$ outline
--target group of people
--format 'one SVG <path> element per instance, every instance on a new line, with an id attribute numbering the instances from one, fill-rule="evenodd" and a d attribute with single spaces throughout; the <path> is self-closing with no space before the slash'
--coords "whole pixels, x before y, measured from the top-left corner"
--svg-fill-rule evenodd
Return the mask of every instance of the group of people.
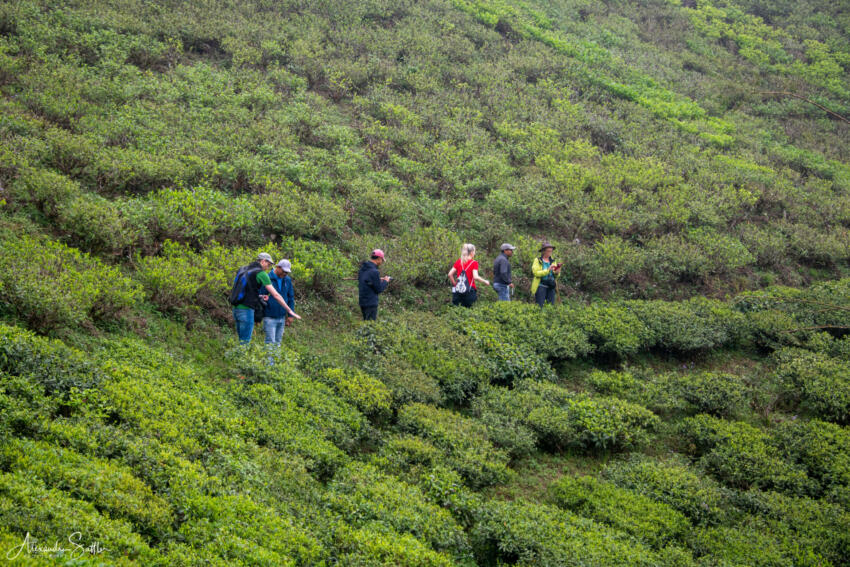
<path id="1" fill-rule="evenodd" d="M 265 337 L 265 343 L 269 348 L 280 347 L 285 328 L 293 320 L 302 318 L 293 310 L 294 302 L 294 293 L 291 278 L 291 262 L 285 258 L 276 264 L 269 253 L 260 253 L 255 261 L 239 269 L 234 280 L 230 298 L 237 334 L 241 344 L 246 345 L 250 343 L 255 323 L 262 321 Z"/>
<path id="2" fill-rule="evenodd" d="M 255 323 L 262 321 L 267 348 L 279 347 L 286 327 L 295 319 L 302 319 L 295 312 L 293 286 L 290 276 L 292 263 L 285 258 L 276 264 L 268 253 L 260 253 L 255 261 L 239 269 L 234 280 L 230 299 L 239 342 L 244 345 L 250 343 Z M 500 253 L 494 262 L 492 283 L 479 274 L 479 263 L 475 260 L 476 246 L 468 243 L 462 246 L 459 259 L 455 262 L 447 275 L 452 287 L 452 305 L 470 308 L 478 300 L 477 282 L 494 288 L 500 301 L 511 301 L 514 288 L 511 271 L 511 259 L 516 247 L 508 243 L 502 244 Z M 383 250 L 374 249 L 367 260 L 362 262 L 358 274 L 359 303 L 363 320 L 377 320 L 379 295 L 385 291 L 392 278 L 380 275 L 380 268 L 386 260 Z M 556 297 L 557 282 L 563 265 L 552 258 L 554 246 L 548 242 L 543 242 L 532 265 L 532 279 L 531 291 L 538 305 L 553 304 Z"/>
<path id="3" fill-rule="evenodd" d="M 512 280 L 510 259 L 517 248 L 509 243 L 502 244 L 500 253 L 494 261 L 493 270 L 494 275 L 492 283 L 479 275 L 479 263 L 474 259 L 476 250 L 475 245 L 467 243 L 462 246 L 460 257 L 454 264 L 447 275 L 452 285 L 452 304 L 456 306 L 471 307 L 477 300 L 477 289 L 476 282 L 492 286 L 497 293 L 498 301 L 510 301 L 513 293 L 514 285 Z M 560 277 L 562 265 L 551 258 L 555 247 L 548 242 L 544 242 L 539 250 L 540 256 L 535 258 L 532 265 L 532 281 L 531 290 L 537 304 L 542 308 L 546 303 L 553 304 L 556 296 L 556 279 Z"/>

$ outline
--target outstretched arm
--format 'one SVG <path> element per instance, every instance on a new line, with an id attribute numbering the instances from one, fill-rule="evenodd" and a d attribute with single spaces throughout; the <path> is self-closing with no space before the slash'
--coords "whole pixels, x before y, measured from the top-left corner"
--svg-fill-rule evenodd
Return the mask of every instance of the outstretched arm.
<path id="1" fill-rule="evenodd" d="M 268 294 L 272 296 L 292 317 L 300 320 L 302 318 L 294 312 L 289 306 L 283 298 L 271 284 L 269 284 L 264 287 L 268 292 Z"/>

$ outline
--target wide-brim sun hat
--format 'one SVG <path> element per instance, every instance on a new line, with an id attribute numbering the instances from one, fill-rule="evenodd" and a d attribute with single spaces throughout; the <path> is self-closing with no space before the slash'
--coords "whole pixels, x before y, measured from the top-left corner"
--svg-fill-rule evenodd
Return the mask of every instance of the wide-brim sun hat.
<path id="1" fill-rule="evenodd" d="M 555 247 L 550 242 L 546 241 L 544 241 L 541 245 L 540 249 L 538 250 L 541 252 L 545 250 L 547 248 L 552 248 L 554 251 Z"/>

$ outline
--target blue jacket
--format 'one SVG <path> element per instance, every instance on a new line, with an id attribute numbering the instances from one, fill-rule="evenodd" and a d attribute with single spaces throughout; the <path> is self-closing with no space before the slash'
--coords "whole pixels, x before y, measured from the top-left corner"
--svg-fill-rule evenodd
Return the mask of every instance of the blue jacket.
<path id="1" fill-rule="evenodd" d="M 273 269 L 269 275 L 272 285 L 284 299 L 289 307 L 294 310 L 294 293 L 291 278 L 287 275 L 282 278 L 278 277 Z M 275 318 L 284 318 L 289 314 L 273 297 L 269 297 L 268 305 L 264 308 L 264 317 Z"/>
<path id="2" fill-rule="evenodd" d="M 375 263 L 368 260 L 362 263 L 358 275 L 359 297 L 359 305 L 363 307 L 373 307 L 378 305 L 378 295 L 386 289 L 388 283 L 380 279 L 380 273 Z"/>

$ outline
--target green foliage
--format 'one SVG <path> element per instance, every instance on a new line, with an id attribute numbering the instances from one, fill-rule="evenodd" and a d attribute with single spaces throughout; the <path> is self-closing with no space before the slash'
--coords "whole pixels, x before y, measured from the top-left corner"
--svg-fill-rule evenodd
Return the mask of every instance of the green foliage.
<path id="1" fill-rule="evenodd" d="M 371 416 L 380 416 L 389 412 L 391 404 L 391 393 L 382 382 L 358 370 L 348 371 L 337 368 L 325 369 L 320 378 L 334 389 L 339 396 L 356 407 L 365 414 Z"/>
<path id="2" fill-rule="evenodd" d="M 258 216 L 258 224 L 263 230 L 263 234 L 274 234 L 296 237 L 331 238 L 339 235 L 345 225 L 346 216 L 342 207 L 334 200 L 313 192 L 302 191 L 289 182 L 275 183 L 269 182 L 269 191 L 255 199 Z"/>
<path id="3" fill-rule="evenodd" d="M 592 451 L 620 450 L 638 446 L 648 441 L 650 432 L 659 424 L 658 418 L 651 412 L 640 406 L 614 398 L 593 398 L 584 394 L 575 394 L 555 385 L 527 380 L 518 383 L 513 391 L 494 386 L 473 404 L 475 411 L 488 426 L 499 434 L 495 437 L 512 451 L 521 453 L 526 449 L 529 435 L 521 428 L 511 435 L 509 430 L 518 426 L 526 428 L 535 434 L 538 444 L 545 448 L 561 450 L 571 447 Z"/>
<path id="4" fill-rule="evenodd" d="M 539 565 L 656 565 L 663 564 L 659 557 L 644 545 L 629 538 L 623 533 L 602 526 L 551 506 L 520 500 L 511 502 L 491 501 L 480 511 L 478 521 L 472 530 L 471 537 L 479 564 L 497 564 L 516 561 L 520 564 Z"/>
<path id="5" fill-rule="evenodd" d="M 104 460 L 87 458 L 71 450 L 57 448 L 47 443 L 21 440 L 11 440 L 3 445 L 0 451 L 0 465 L 5 470 L 12 470 L 42 482 L 48 487 L 56 488 L 64 491 L 73 497 L 92 502 L 98 510 L 106 512 L 113 518 L 122 518 L 133 523 L 140 533 L 156 537 L 160 537 L 171 529 L 174 514 L 164 499 L 152 493 L 151 489 L 126 469 Z"/>
<path id="6" fill-rule="evenodd" d="M 806 421 L 798 420 L 782 424 L 776 431 L 777 442 L 784 452 L 790 455 L 794 461 L 805 467 L 809 476 L 819 481 L 823 489 L 827 490 L 832 487 L 850 486 L 850 432 L 847 428 L 818 420 Z"/>
<path id="7" fill-rule="evenodd" d="M 777 352 L 777 364 L 776 377 L 791 396 L 798 397 L 803 404 L 817 415 L 827 420 L 842 424 L 850 424 L 850 363 L 846 360 L 831 357 L 827 355 L 806 350 L 789 348 Z"/>
<path id="8" fill-rule="evenodd" d="M 340 514 L 341 518 L 351 527 L 369 526 L 371 522 L 391 527 L 396 533 L 406 533 L 430 545 L 434 550 L 446 552 L 462 563 L 470 554 L 470 548 L 465 534 L 447 511 L 427 501 L 419 489 L 380 472 L 371 465 L 354 463 L 338 471 L 329 487 L 328 506 Z"/>
<path id="9" fill-rule="evenodd" d="M 668 505 L 682 513 L 697 525 L 714 525 L 727 519 L 728 507 L 727 492 L 711 479 L 704 477 L 682 460 L 673 458 L 666 460 L 656 460 L 644 457 L 632 457 L 631 459 L 612 463 L 604 469 L 603 476 L 618 486 L 646 496 L 658 502 Z"/>
<path id="10" fill-rule="evenodd" d="M 745 317 L 724 303 L 703 298 L 694 298 L 687 301 L 680 302 L 646 301 L 631 301 L 624 304 L 625 308 L 646 325 L 652 338 L 649 345 L 666 350 L 682 352 L 704 350 L 733 345 L 742 340 L 743 330 L 746 329 Z"/>
<path id="11" fill-rule="evenodd" d="M 657 549 L 682 537 L 692 527 L 685 516 L 668 505 L 657 502 L 648 497 L 589 476 L 575 477 L 564 476 L 549 487 L 549 495 L 553 502 L 561 508 L 610 526 L 619 531 L 625 532 Z"/>
<path id="12" fill-rule="evenodd" d="M 6 311 L 16 314 L 35 328 L 45 331 L 57 328 L 106 322 L 120 317 L 141 295 L 138 284 L 124 276 L 119 270 L 75 249 L 44 238 L 24 236 L 4 239 L 0 244 L 0 302 Z"/>
<path id="13" fill-rule="evenodd" d="M 683 441 L 688 444 L 696 455 L 701 455 L 700 462 L 704 468 L 722 482 L 736 489 L 761 488 L 771 488 L 797 495 L 805 495 L 816 491 L 816 483 L 809 478 L 802 467 L 788 462 L 778 455 L 774 441 L 769 434 L 744 422 L 730 422 L 702 415 L 684 420 L 678 429 Z"/>
<path id="14" fill-rule="evenodd" d="M 66 396 L 75 390 L 80 391 L 97 387 L 104 379 L 103 373 L 83 352 L 68 347 L 60 341 L 37 337 L 32 333 L 19 328 L 0 324 L 0 370 L 14 376 L 24 377 L 40 385 L 47 396 L 61 395 Z"/>
<path id="15" fill-rule="evenodd" d="M 365 325 L 358 332 L 358 341 L 355 347 L 358 356 L 366 365 L 368 371 L 378 366 L 381 371 L 377 376 L 389 384 L 391 389 L 402 388 L 409 391 L 411 386 L 399 384 L 395 387 L 389 382 L 398 382 L 399 376 L 390 377 L 388 383 L 386 375 L 400 370 L 405 381 L 416 379 L 416 374 L 410 375 L 408 369 L 425 375 L 432 381 L 436 381 L 446 399 L 457 404 L 466 403 L 488 380 L 489 361 L 477 347 L 475 339 L 450 326 L 437 323 L 432 315 L 425 313 L 411 313 L 387 319 L 379 325 Z M 403 397 L 409 396 L 403 392 L 398 392 Z M 399 359 L 401 364 L 394 364 Z M 428 388 L 427 381 L 423 386 Z"/>
<path id="16" fill-rule="evenodd" d="M 458 472 L 472 487 L 480 487 L 503 481 L 507 478 L 507 455 L 501 450 L 494 448 L 489 439 L 486 427 L 479 422 L 451 411 L 414 403 L 401 408 L 398 415 L 399 425 L 403 430 L 417 434 L 429 440 L 446 453 L 446 463 Z"/>

